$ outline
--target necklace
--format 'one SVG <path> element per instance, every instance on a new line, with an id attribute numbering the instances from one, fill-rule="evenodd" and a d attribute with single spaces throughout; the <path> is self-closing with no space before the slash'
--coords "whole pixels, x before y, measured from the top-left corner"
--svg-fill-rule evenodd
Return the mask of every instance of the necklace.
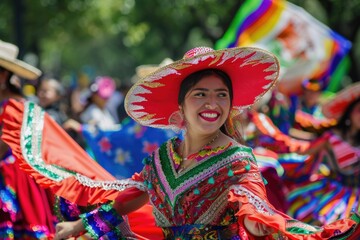
<path id="1" fill-rule="evenodd" d="M 200 152 L 206 149 L 207 147 L 208 146 L 215 142 L 215 140 L 219 137 L 220 133 L 220 131 L 218 131 L 216 135 L 198 151 L 195 153 L 191 154 L 186 157 L 182 157 L 183 160 L 182 163 L 187 160 L 190 159 L 191 159 Z M 182 154 L 183 156 L 185 145 L 186 144 L 183 144 L 182 149 Z"/>

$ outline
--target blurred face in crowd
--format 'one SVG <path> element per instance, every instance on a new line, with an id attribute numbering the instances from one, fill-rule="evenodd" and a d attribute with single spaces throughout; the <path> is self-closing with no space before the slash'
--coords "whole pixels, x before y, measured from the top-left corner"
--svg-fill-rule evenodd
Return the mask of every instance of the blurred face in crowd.
<path id="1" fill-rule="evenodd" d="M 314 91 L 306 89 L 305 89 L 303 93 L 303 100 L 304 102 L 307 107 L 311 107 L 317 105 L 319 103 L 319 99 L 321 95 L 321 91 Z"/>
<path id="2" fill-rule="evenodd" d="M 59 90 L 59 83 L 55 80 L 46 80 L 48 81 L 43 81 L 40 85 L 37 92 L 37 96 L 39 100 L 39 105 L 42 107 L 46 107 L 51 105 L 55 103 L 60 100 L 61 96 L 61 94 Z"/>

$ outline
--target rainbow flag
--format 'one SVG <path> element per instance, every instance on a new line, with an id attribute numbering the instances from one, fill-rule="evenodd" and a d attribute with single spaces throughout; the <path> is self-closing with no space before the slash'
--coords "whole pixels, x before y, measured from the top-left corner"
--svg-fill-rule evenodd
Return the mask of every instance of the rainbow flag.
<path id="1" fill-rule="evenodd" d="M 344 68 L 348 67 L 349 63 L 345 57 L 351 47 L 351 42 L 341 36 L 313 17 L 302 8 L 283 0 L 247 0 L 240 8 L 229 28 L 221 39 L 216 42 L 215 49 L 229 48 L 237 46 L 248 46 L 259 47 L 272 52 L 278 57 L 281 67 L 279 89 L 286 93 L 291 93 L 296 92 L 300 89 L 301 83 L 304 79 L 314 78 L 320 80 L 325 87 L 331 86 L 331 91 L 337 90 L 338 84 L 343 75 L 338 73 L 345 73 Z M 336 76 L 338 79 L 331 79 Z M 337 84 L 333 83 L 337 80 Z"/>

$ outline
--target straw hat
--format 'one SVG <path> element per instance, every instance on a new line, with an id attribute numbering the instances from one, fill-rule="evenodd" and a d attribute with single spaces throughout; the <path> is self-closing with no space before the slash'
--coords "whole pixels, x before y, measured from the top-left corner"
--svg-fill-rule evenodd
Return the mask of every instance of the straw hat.
<path id="1" fill-rule="evenodd" d="M 0 67 L 1 67 L 9 71 L 22 78 L 24 78 L 30 80 L 34 80 L 38 78 L 41 74 L 40 70 L 18 59 L 17 58 L 19 50 L 18 47 L 13 44 L 5 42 L 0 40 Z"/>
<path id="2" fill-rule="evenodd" d="M 234 95 L 232 105 L 233 109 L 240 109 L 250 106 L 257 101 L 274 85 L 278 78 L 279 74 L 279 63 L 275 55 L 262 49 L 250 47 L 241 47 L 216 50 L 206 47 L 198 47 L 187 52 L 181 60 L 172 63 L 160 68 L 149 74 L 133 85 L 126 96 L 125 101 L 125 107 L 129 116 L 142 125 L 160 128 L 170 128 L 178 131 L 178 127 L 173 122 L 172 116 L 176 116 L 179 109 L 177 100 L 181 82 L 188 76 L 195 72 L 206 69 L 217 69 L 226 73 L 231 78 Z"/>
<path id="3" fill-rule="evenodd" d="M 169 58 L 165 58 L 159 65 L 151 64 L 153 65 L 141 65 L 135 68 L 136 75 L 132 78 L 131 82 L 134 84 L 138 81 L 151 73 L 155 72 L 155 71 L 161 67 L 162 67 L 174 62 L 173 60 Z"/>

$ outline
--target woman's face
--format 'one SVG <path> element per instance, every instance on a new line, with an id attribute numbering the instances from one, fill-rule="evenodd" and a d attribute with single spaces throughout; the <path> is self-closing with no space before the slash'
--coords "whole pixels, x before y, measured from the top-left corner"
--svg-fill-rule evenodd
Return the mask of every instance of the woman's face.
<path id="1" fill-rule="evenodd" d="M 228 117 L 231 105 L 230 99 L 229 90 L 220 77 L 214 75 L 210 75 L 202 78 L 194 87 L 189 90 L 185 97 L 184 103 L 182 107 L 186 122 L 186 127 L 188 131 L 192 131 L 201 134 L 208 134 L 217 131 L 224 123 Z"/>
<path id="2" fill-rule="evenodd" d="M 354 107 L 350 115 L 350 117 L 351 123 L 353 128 L 359 131 L 360 129 L 360 102 L 358 102 Z"/>
<path id="3" fill-rule="evenodd" d="M 312 107 L 317 105 L 318 103 L 319 105 L 319 99 L 321 95 L 321 91 L 314 91 L 305 89 L 303 93 L 303 99 L 307 107 Z"/>

